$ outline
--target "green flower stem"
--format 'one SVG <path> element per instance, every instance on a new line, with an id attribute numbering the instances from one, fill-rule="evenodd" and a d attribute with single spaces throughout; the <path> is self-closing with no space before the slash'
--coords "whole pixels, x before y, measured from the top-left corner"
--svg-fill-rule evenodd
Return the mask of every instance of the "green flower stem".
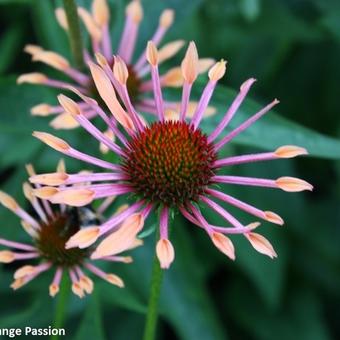
<path id="1" fill-rule="evenodd" d="M 77 7 L 75 1 L 76 0 L 63 0 L 63 3 L 66 14 L 68 26 L 68 32 L 70 44 L 75 64 L 80 69 L 84 68 L 85 64 L 84 65 L 83 52 L 83 46 L 80 28 L 79 19 L 77 11 Z"/>
<path id="2" fill-rule="evenodd" d="M 59 292 L 57 296 L 57 302 L 54 319 L 53 328 L 59 329 L 63 327 L 65 316 L 65 308 L 67 303 L 69 292 L 69 283 L 66 277 L 64 276 L 60 284 L 60 288 Z M 50 340 L 58 340 L 61 338 L 57 335 L 52 335 Z"/>
<path id="3" fill-rule="evenodd" d="M 153 340 L 155 339 L 157 323 L 158 315 L 158 308 L 160 295 L 163 276 L 163 271 L 160 266 L 156 253 L 153 260 L 152 274 L 151 279 L 151 286 L 148 307 L 144 332 L 143 340 Z"/>

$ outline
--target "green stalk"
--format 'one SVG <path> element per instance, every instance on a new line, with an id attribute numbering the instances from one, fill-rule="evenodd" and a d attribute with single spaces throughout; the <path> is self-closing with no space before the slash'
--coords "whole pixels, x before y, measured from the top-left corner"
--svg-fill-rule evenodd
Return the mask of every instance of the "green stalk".
<path id="1" fill-rule="evenodd" d="M 163 276 L 163 271 L 160 266 L 159 261 L 155 253 L 153 263 L 151 281 L 151 286 L 147 312 L 143 340 L 155 340 L 156 331 L 158 316 L 158 308 L 160 295 Z"/>
<path id="2" fill-rule="evenodd" d="M 73 56 L 75 64 L 80 70 L 85 67 L 83 56 L 83 46 L 80 28 L 79 19 L 77 11 L 77 7 L 75 1 L 76 0 L 63 0 L 63 3 L 66 14 L 68 26 L 68 32 L 71 49 Z"/>
<path id="3" fill-rule="evenodd" d="M 67 302 L 69 291 L 69 283 L 66 277 L 64 276 L 60 284 L 60 288 L 59 292 L 57 296 L 57 302 L 54 319 L 53 326 L 54 329 L 59 329 L 63 327 L 65 316 L 65 309 Z M 58 340 L 61 338 L 57 335 L 52 335 L 50 340 Z"/>

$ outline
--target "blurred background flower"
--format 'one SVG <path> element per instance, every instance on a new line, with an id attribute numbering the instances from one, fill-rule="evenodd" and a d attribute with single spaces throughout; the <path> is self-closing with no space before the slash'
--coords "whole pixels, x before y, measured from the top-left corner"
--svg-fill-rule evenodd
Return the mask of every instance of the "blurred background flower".
<path id="1" fill-rule="evenodd" d="M 10 288 L 16 290 L 26 285 L 46 271 L 50 270 L 54 271 L 53 279 L 49 287 L 49 294 L 52 298 L 59 293 L 63 275 L 69 275 L 73 293 L 82 299 L 87 294 L 92 294 L 95 284 L 87 274 L 89 272 L 102 279 L 121 288 L 125 286 L 122 279 L 114 274 L 104 272 L 101 268 L 94 264 L 90 259 L 93 250 L 75 249 L 66 249 L 65 245 L 70 236 L 82 229 L 105 222 L 104 213 L 112 199 L 105 200 L 97 210 L 93 209 L 89 206 L 80 208 L 73 208 L 62 204 L 53 206 L 45 199 L 39 199 L 34 196 L 34 192 L 40 189 L 39 185 L 32 186 L 27 182 L 23 182 L 23 194 L 30 203 L 33 211 L 29 213 L 22 208 L 13 197 L 0 190 L 0 203 L 9 210 L 20 218 L 23 229 L 32 239 L 30 243 L 17 242 L 13 239 L 6 239 L 0 238 L 0 245 L 6 248 L 0 251 L 0 263 L 14 263 L 20 267 L 14 272 L 14 280 Z M 104 261 L 115 262 L 132 263 L 132 258 L 128 256 L 120 256 L 118 252 L 111 256 L 103 258 Z M 130 247 L 120 248 L 124 251 L 140 245 L 141 241 L 135 238 Z M 57 169 L 57 173 L 65 173 L 65 162 L 60 161 Z M 28 174 L 33 177 L 36 173 L 33 166 L 30 164 L 26 166 Z M 34 266 L 32 261 L 27 264 L 20 266 L 21 262 L 27 260 L 35 260 Z M 69 288 L 63 284 L 63 294 Z M 72 186 L 77 188 L 77 183 Z"/>
<path id="2" fill-rule="evenodd" d="M 137 55 L 142 52 L 146 41 L 155 31 L 158 22 L 154 20 L 166 7 L 176 10 L 176 23 L 166 37 L 164 43 L 178 38 L 195 41 L 202 57 L 225 58 L 229 64 L 223 87 L 217 89 L 211 101 L 219 113 L 204 122 L 204 130 L 211 133 L 224 112 L 225 106 L 232 101 L 240 84 L 251 76 L 260 80 L 249 95 L 259 103 L 248 99 L 241 108 L 231 128 L 243 121 L 274 96 L 281 100 L 277 115 L 271 113 L 233 141 L 224 156 L 275 149 L 283 143 L 303 146 L 311 153 L 309 158 L 266 164 L 259 163 L 236 169 L 239 176 L 279 177 L 285 174 L 303 178 L 314 185 L 315 192 L 291 196 L 269 190 L 230 187 L 228 194 L 241 197 L 262 209 L 274 210 L 285 218 L 285 228 L 262 228 L 264 236 L 270 239 L 279 255 L 275 262 L 252 251 L 245 240 L 232 239 L 238 250 L 238 262 L 228 261 L 214 250 L 203 233 L 193 233 L 183 220 L 173 235 L 177 259 L 166 276 L 161 301 L 160 333 L 164 338 L 193 339 L 333 339 L 339 332 L 340 239 L 339 222 L 339 197 L 340 121 L 338 110 L 340 40 L 339 27 L 340 4 L 333 0 L 278 1 L 262 0 L 166 0 L 159 2 L 144 0 L 145 14 L 136 48 Z M 58 77 L 57 73 L 42 65 L 33 68 L 29 57 L 21 52 L 27 43 L 42 45 L 46 49 L 56 51 L 71 60 L 67 38 L 54 18 L 54 8 L 61 6 L 61 1 L 29 0 L 1 0 L 0 20 L 5 24 L 0 41 L 1 52 L 0 59 L 0 143 L 1 189 L 18 198 L 20 189 L 17 184 L 25 179 L 23 164 L 33 158 L 39 173 L 52 172 L 59 155 L 31 137 L 32 130 L 46 131 L 47 120 L 29 116 L 30 108 L 40 102 L 56 103 L 56 92 L 39 86 L 14 85 L 19 74 L 35 71 Z M 72 336 L 81 339 L 90 335 L 99 339 L 138 339 L 142 331 L 149 287 L 150 267 L 154 244 L 152 237 L 146 237 L 145 246 L 134 251 L 135 265 L 119 268 L 118 274 L 124 277 L 126 289 L 117 291 L 103 282 L 98 284 L 90 298 L 84 300 L 70 299 L 66 327 Z M 35 300 L 36 292 L 49 285 L 52 277 L 34 281 L 22 291 L 10 293 L 7 285 L 13 272 L 13 263 L 0 267 L 0 299 L 8 308 L 0 311 L 0 327 L 23 327 L 29 318 L 31 326 L 43 327 L 51 323 L 53 302 L 46 296 Z M 126 1 L 110 0 L 111 20 L 110 30 L 114 46 L 118 46 L 122 30 Z M 85 136 L 82 131 L 60 133 L 72 146 L 80 148 Z M 20 240 L 21 229 L 2 228 L 4 237 Z M 15 217 L 1 209 L 0 218 L 7 226 L 16 223 Z M 96 154 L 99 144 L 87 138 L 86 151 Z M 71 172 L 79 171 L 79 162 L 67 158 L 67 165 Z M 220 223 L 218 217 L 206 211 L 205 215 L 211 223 Z M 173 66 L 177 66 L 183 57 L 183 52 L 173 59 Z M 89 9 L 92 1 L 78 0 L 79 4 Z M 202 85 L 192 89 L 197 98 L 201 92 Z M 235 216 L 247 220 L 247 216 L 235 210 Z M 178 100 L 176 90 L 166 94 Z"/>

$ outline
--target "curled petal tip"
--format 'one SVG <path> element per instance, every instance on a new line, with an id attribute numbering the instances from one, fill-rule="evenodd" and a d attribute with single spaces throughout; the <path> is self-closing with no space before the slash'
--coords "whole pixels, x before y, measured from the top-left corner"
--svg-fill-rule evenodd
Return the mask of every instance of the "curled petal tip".
<path id="1" fill-rule="evenodd" d="M 17 84 L 27 83 L 36 84 L 41 84 L 45 83 L 48 79 L 44 74 L 40 73 L 26 73 L 28 74 L 23 74 L 18 77 L 17 80 Z"/>
<path id="2" fill-rule="evenodd" d="M 161 239 L 157 242 L 156 249 L 156 253 L 162 269 L 168 269 L 173 261 L 174 261 L 175 256 L 175 252 L 172 244 L 171 243 L 168 239 Z"/>
<path id="3" fill-rule="evenodd" d="M 35 273 L 36 269 L 36 267 L 30 265 L 26 265 L 16 270 L 14 274 L 14 279 L 18 279 L 23 278 L 28 275 Z"/>
<path id="4" fill-rule="evenodd" d="M 113 67 L 113 72 L 115 77 L 121 85 L 126 85 L 128 77 L 129 76 L 128 69 L 124 61 L 119 57 L 115 57 L 115 61 Z"/>
<path id="5" fill-rule="evenodd" d="M 109 65 L 107 60 L 101 53 L 97 52 L 96 51 L 95 56 L 96 60 L 101 67 L 104 67 Z"/>
<path id="6" fill-rule="evenodd" d="M 13 211 L 17 210 L 19 206 L 18 205 L 16 201 L 9 195 L 6 193 L 2 191 L 0 191 L 0 202 L 3 206 L 12 211 Z"/>
<path id="7" fill-rule="evenodd" d="M 247 227 L 251 229 L 255 229 L 259 227 L 261 224 L 260 222 L 254 222 L 247 225 Z"/>
<path id="8" fill-rule="evenodd" d="M 47 186 L 39 188 L 36 189 L 33 189 L 32 194 L 33 192 L 33 195 L 39 198 L 43 199 L 47 199 L 51 198 L 51 197 L 59 192 L 58 188 Z"/>
<path id="9" fill-rule="evenodd" d="M 100 234 L 100 228 L 95 226 L 93 227 L 87 227 L 79 231 L 69 239 L 66 243 L 65 248 L 68 249 L 77 247 L 81 249 L 87 248 L 88 247 L 94 243 L 95 243 L 98 238 Z"/>
<path id="10" fill-rule="evenodd" d="M 128 249 L 135 245 L 136 241 L 136 235 L 142 230 L 144 223 L 144 219 L 141 213 L 135 213 L 126 218 L 118 230 L 113 232 L 102 241 L 98 246 L 95 251 L 90 258 L 96 259 L 108 256 L 117 254 Z"/>
<path id="11" fill-rule="evenodd" d="M 12 251 L 4 250 L 2 251 L 0 251 L 0 263 L 10 263 L 14 261 L 15 259 L 15 255 Z"/>
<path id="12" fill-rule="evenodd" d="M 138 24 L 142 19 L 143 17 L 143 9 L 139 0 L 133 0 L 127 5 L 126 10 L 126 14 L 131 17 L 132 21 Z"/>
<path id="13" fill-rule="evenodd" d="M 258 252 L 268 256 L 273 259 L 277 257 L 277 254 L 274 249 L 270 242 L 263 236 L 257 233 L 249 233 L 244 235 L 246 236 L 246 237 L 254 248 Z"/>
<path id="14" fill-rule="evenodd" d="M 83 298 L 85 296 L 84 291 L 80 284 L 78 283 L 80 282 L 76 282 L 72 284 L 72 292 L 80 298 Z"/>
<path id="15" fill-rule="evenodd" d="M 284 158 L 291 158 L 302 155 L 307 155 L 308 153 L 308 152 L 305 148 L 292 145 L 288 145 L 280 147 L 279 148 L 275 150 L 275 154 L 277 157 Z"/>
<path id="16" fill-rule="evenodd" d="M 81 111 L 77 103 L 70 98 L 62 94 L 59 94 L 57 97 L 60 104 L 64 109 L 64 110 L 72 115 L 74 115 L 76 116 L 81 114 Z"/>
<path id="17" fill-rule="evenodd" d="M 98 25 L 103 27 L 109 23 L 110 13 L 108 5 L 106 0 L 94 0 L 92 3 L 92 8 L 93 16 L 95 21 Z"/>
<path id="18" fill-rule="evenodd" d="M 277 214 L 273 212 L 269 211 L 264 211 L 266 220 L 272 223 L 279 224 L 277 225 L 282 225 L 284 224 L 284 220 Z"/>
<path id="19" fill-rule="evenodd" d="M 159 22 L 161 27 L 165 28 L 165 29 L 171 26 L 174 20 L 174 16 L 175 16 L 174 10 L 170 9 L 165 9 L 162 13 L 160 17 L 160 18 Z"/>
<path id="20" fill-rule="evenodd" d="M 59 285 L 55 284 L 51 284 L 49 287 L 49 294 L 51 297 L 55 297 L 58 294 L 59 290 Z"/>
<path id="21" fill-rule="evenodd" d="M 70 176 L 65 173 L 61 172 L 57 172 L 55 173 L 36 175 L 29 177 L 29 181 L 34 184 L 40 184 L 50 186 L 57 186 L 63 184 L 69 177 Z"/>
<path id="22" fill-rule="evenodd" d="M 198 54 L 197 49 L 195 43 L 191 41 L 187 50 L 184 58 L 181 65 L 182 73 L 185 80 L 186 81 L 190 84 L 191 84 L 196 80 L 198 73 Z"/>
<path id="23" fill-rule="evenodd" d="M 146 57 L 148 62 L 153 66 L 157 66 L 158 62 L 158 51 L 156 46 L 153 41 L 148 41 L 146 52 Z"/>
<path id="24" fill-rule="evenodd" d="M 32 134 L 32 135 L 40 140 L 54 149 L 58 151 L 63 152 L 64 152 L 71 148 L 70 147 L 65 141 L 48 133 L 36 131 L 35 130 Z"/>
<path id="25" fill-rule="evenodd" d="M 304 180 L 292 177 L 282 177 L 276 180 L 276 182 L 277 186 L 281 189 L 288 192 L 298 192 L 308 190 L 308 191 L 312 191 L 313 190 L 313 186 L 311 184 Z"/>
<path id="26" fill-rule="evenodd" d="M 112 274 L 107 274 L 105 279 L 110 283 L 119 287 L 122 288 L 124 287 L 124 283 L 122 279 L 116 275 Z"/>
<path id="27" fill-rule="evenodd" d="M 218 62 L 209 70 L 208 75 L 210 80 L 216 82 L 224 76 L 226 69 L 226 61 L 222 60 Z"/>
<path id="28" fill-rule="evenodd" d="M 50 115 L 51 111 L 51 106 L 47 104 L 43 103 L 41 104 L 39 104 L 33 107 L 32 107 L 30 111 L 32 115 L 41 116 L 46 116 Z"/>
<path id="29" fill-rule="evenodd" d="M 235 251 L 234 246 L 230 239 L 226 236 L 221 233 L 217 232 L 213 232 L 211 236 L 212 241 L 217 248 L 223 253 L 228 256 L 231 260 L 235 260 Z"/>
<path id="30" fill-rule="evenodd" d="M 71 189 L 68 189 L 64 191 L 60 191 L 54 195 L 50 198 L 50 201 L 55 204 L 65 204 L 78 207 L 87 205 L 93 201 L 95 194 L 92 190 L 88 189 L 80 189 L 75 188 Z"/>

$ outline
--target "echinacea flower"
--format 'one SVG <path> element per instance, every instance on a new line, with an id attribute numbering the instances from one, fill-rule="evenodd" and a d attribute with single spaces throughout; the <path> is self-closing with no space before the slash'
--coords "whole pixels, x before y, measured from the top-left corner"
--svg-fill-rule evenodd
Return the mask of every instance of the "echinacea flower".
<path id="1" fill-rule="evenodd" d="M 191 222 L 204 230 L 217 248 L 231 259 L 236 258 L 233 244 L 226 234 L 242 234 L 257 251 L 272 258 L 277 256 L 272 246 L 267 239 L 253 230 L 261 223 L 243 224 L 217 202 L 225 202 L 259 218 L 280 225 L 284 224 L 282 218 L 274 212 L 261 210 L 229 195 L 220 190 L 220 184 L 243 185 L 281 189 L 288 192 L 297 192 L 305 190 L 312 190 L 312 185 L 301 179 L 290 177 L 281 177 L 277 179 L 268 179 L 220 175 L 219 171 L 225 167 L 244 163 L 273 160 L 307 154 L 305 148 L 289 145 L 283 146 L 272 152 L 219 158 L 218 152 L 234 138 L 274 107 L 278 103 L 276 99 L 227 134 L 221 134 L 233 117 L 249 91 L 255 80 L 249 79 L 241 85 L 240 91 L 213 132 L 208 137 L 200 128 L 200 123 L 219 79 L 223 77 L 227 65 L 223 60 L 215 64 L 209 71 L 209 80 L 203 91 L 196 109 L 191 119 L 187 119 L 188 105 L 192 86 L 198 74 L 198 55 L 194 42 L 190 43 L 182 64 L 182 72 L 184 81 L 180 114 L 178 120 L 166 119 L 158 69 L 159 54 L 155 45 L 149 41 L 147 49 L 147 58 L 150 64 L 158 119 L 149 125 L 141 120 L 131 104 L 127 113 L 119 104 L 111 80 L 100 66 L 92 64 L 91 70 L 97 89 L 116 121 L 125 128 L 126 134 L 118 134 L 119 144 L 112 142 L 87 119 L 82 110 L 80 105 L 63 95 L 59 95 L 59 102 L 90 134 L 119 156 L 120 161 L 115 164 L 87 155 L 73 148 L 63 140 L 45 132 L 34 132 L 33 135 L 48 145 L 64 154 L 108 170 L 108 172 L 90 174 L 85 180 L 104 183 L 80 186 L 75 190 L 66 186 L 83 181 L 82 177 L 78 175 L 54 173 L 30 177 L 31 182 L 46 185 L 45 190 L 50 191 L 47 198 L 53 203 L 65 203 L 75 206 L 87 205 L 94 199 L 116 195 L 130 195 L 136 202 L 122 213 L 112 217 L 99 227 L 99 232 L 92 236 L 92 229 L 83 229 L 70 238 L 66 245 L 69 248 L 77 247 L 82 248 L 102 239 L 92 255 L 93 259 L 109 256 L 122 246 L 127 246 L 132 243 L 141 229 L 141 220 L 152 210 L 159 210 L 160 214 L 159 224 L 160 238 L 155 249 L 162 268 L 168 268 L 175 258 L 174 248 L 168 237 L 169 217 L 171 211 L 178 211 Z M 200 208 L 203 203 L 226 220 L 228 227 L 213 225 L 205 219 Z M 111 127 L 111 122 L 96 102 L 82 95 L 76 91 L 84 101 L 90 103 Z M 118 86 L 125 86 L 122 80 Z M 65 186 L 56 188 L 56 184 Z M 125 225 L 119 226 L 123 220 Z"/>
<path id="2" fill-rule="evenodd" d="M 152 82 L 148 79 L 150 72 L 150 68 L 146 60 L 145 51 L 135 60 L 133 59 L 140 23 L 143 17 L 143 11 L 140 1 L 134 0 L 126 6 L 126 19 L 119 45 L 113 56 L 109 28 L 110 13 L 106 0 L 93 0 L 91 13 L 82 7 L 78 7 L 78 14 L 89 34 L 92 45 L 92 54 L 85 48 L 84 55 L 86 65 L 96 60 L 109 70 L 113 68 L 120 69 L 119 63 L 122 59 L 126 65 L 129 75 L 125 82 L 132 102 L 138 110 L 148 113 L 155 113 L 153 99 L 148 97 L 148 92 L 152 91 Z M 71 82 L 52 79 L 41 73 L 31 73 L 20 75 L 16 82 L 21 83 L 41 84 L 52 87 L 69 90 L 70 85 L 87 95 L 96 96 L 95 87 L 91 78 L 87 73 L 72 67 L 67 59 L 53 51 L 48 51 L 39 46 L 33 45 L 27 45 L 24 50 L 32 56 L 32 60 L 42 62 L 58 70 L 70 78 Z M 49 123 L 56 129 L 71 129 L 79 126 L 78 122 L 59 105 L 52 105 L 42 102 L 31 109 L 31 114 L 41 116 L 58 115 Z M 166 8 L 160 16 L 158 27 L 151 39 L 156 46 L 160 44 L 164 36 L 174 20 L 174 11 Z M 174 67 L 160 77 L 160 83 L 162 87 L 180 87 L 183 81 L 179 67 Z M 184 40 L 176 40 L 166 44 L 159 50 L 159 63 L 163 62 L 172 57 L 184 46 Z M 59 7 L 56 11 L 57 19 L 62 28 L 67 31 L 68 27 L 65 11 Z M 79 103 L 86 118 L 90 119 L 98 115 L 88 103 Z M 199 64 L 200 72 L 205 72 L 215 61 L 211 59 L 200 59 Z M 166 107 L 173 110 L 178 109 L 178 103 L 166 102 Z M 125 106 L 129 104 L 123 95 L 122 100 Z M 114 137 L 108 133 L 109 136 Z"/>
<path id="3" fill-rule="evenodd" d="M 49 202 L 45 199 L 38 199 L 33 192 L 41 189 L 38 184 L 34 188 L 27 182 L 22 185 L 24 193 L 34 209 L 36 216 L 31 215 L 21 208 L 19 204 L 9 195 L 0 190 L 0 203 L 19 217 L 23 228 L 32 238 L 33 244 L 22 243 L 0 238 L 0 245 L 9 248 L 0 250 L 0 263 L 10 263 L 14 261 L 31 260 L 39 261 L 38 265 L 25 265 L 16 270 L 14 274 L 14 281 L 11 286 L 15 290 L 25 285 L 42 273 L 50 269 L 55 271 L 54 277 L 49 289 L 50 296 L 54 297 L 58 292 L 63 273 L 68 271 L 72 284 L 72 291 L 81 298 L 93 291 L 94 283 L 85 272 L 90 272 L 108 282 L 119 287 L 125 286 L 122 279 L 115 274 L 107 273 L 94 264 L 90 257 L 92 252 L 91 248 L 83 249 L 65 249 L 65 242 L 75 233 L 85 227 L 87 231 L 92 230 L 92 235 L 97 232 L 96 224 L 100 223 L 102 214 L 114 198 L 107 199 L 95 212 L 90 206 L 79 208 L 67 207 L 62 204 L 52 208 Z M 120 256 L 116 254 L 103 258 L 104 261 L 131 263 L 133 258 L 126 256 Z M 27 169 L 30 176 L 36 175 L 32 166 L 28 164 Z M 140 240 L 135 239 L 129 248 L 132 248 L 141 244 Z M 66 173 L 62 161 L 57 169 L 61 173 Z M 78 175 L 86 177 L 86 172 Z M 121 248 L 122 252 L 128 248 Z"/>

